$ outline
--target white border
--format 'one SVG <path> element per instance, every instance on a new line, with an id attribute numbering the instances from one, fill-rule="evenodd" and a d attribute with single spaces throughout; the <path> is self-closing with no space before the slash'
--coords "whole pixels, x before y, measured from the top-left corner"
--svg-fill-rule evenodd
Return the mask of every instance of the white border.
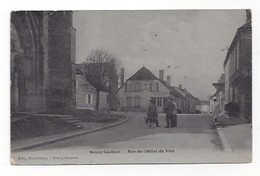
<path id="1" fill-rule="evenodd" d="M 260 90 L 259 83 L 259 79 L 255 79 L 257 74 L 259 77 L 259 48 L 260 45 L 259 40 L 259 28 L 260 16 L 259 1 L 255 0 L 179 0 L 115 0 L 75 0 L 71 1 L 65 0 L 46 0 L 42 1 L 36 0 L 10 0 L 1 2 L 0 22 L 1 24 L 0 32 L 1 40 L 0 78 L 1 88 L 0 94 L 1 102 L 0 110 L 1 114 L 0 117 L 1 121 L 0 126 L 0 171 L 1 175 L 35 175 L 85 175 L 127 175 L 174 175 L 178 174 L 185 175 L 208 175 L 212 176 L 227 175 L 234 175 L 238 176 L 251 175 L 257 175 L 257 166 L 259 166 L 259 139 L 259 120 L 257 110 L 257 102 L 260 98 L 257 90 Z M 253 154 L 253 164 L 240 164 L 218 165 L 214 164 L 192 165 L 137 165 L 107 166 L 19 166 L 11 166 L 9 161 L 10 155 L 9 149 L 10 145 L 9 119 L 10 99 L 9 89 L 10 81 L 9 70 L 10 66 L 9 55 L 10 29 L 9 30 L 10 20 L 10 11 L 13 10 L 96 10 L 135 9 L 133 10 L 142 9 L 244 9 L 247 8 L 252 9 L 253 23 L 253 71 L 254 75 L 253 100 L 253 139 L 254 143 Z"/>

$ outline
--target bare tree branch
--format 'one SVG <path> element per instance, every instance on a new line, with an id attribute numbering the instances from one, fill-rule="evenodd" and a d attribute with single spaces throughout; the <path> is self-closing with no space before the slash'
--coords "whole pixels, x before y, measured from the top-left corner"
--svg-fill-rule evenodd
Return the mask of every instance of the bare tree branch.
<path id="1" fill-rule="evenodd" d="M 86 79 L 96 88 L 97 92 L 97 101 L 96 108 L 98 111 L 99 107 L 99 91 L 105 90 L 109 90 L 109 86 L 106 84 L 111 84 L 112 81 L 117 81 L 117 75 L 119 68 L 120 63 L 119 62 L 116 56 L 103 49 L 95 49 L 90 52 L 86 59 L 86 71 L 87 69 Z"/>

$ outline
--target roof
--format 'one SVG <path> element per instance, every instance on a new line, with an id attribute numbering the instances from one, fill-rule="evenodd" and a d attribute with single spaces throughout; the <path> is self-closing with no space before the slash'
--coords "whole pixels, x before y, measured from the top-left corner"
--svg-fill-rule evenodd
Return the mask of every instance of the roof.
<path id="1" fill-rule="evenodd" d="M 128 80 L 159 80 L 154 74 L 153 76 L 153 73 L 145 67 L 143 65 L 143 67 L 139 69 L 136 73 L 129 78 L 119 87 L 118 91 L 123 87 Z M 164 80 L 160 80 L 162 83 L 163 84 L 165 85 L 166 83 L 167 82 L 163 83 L 162 81 Z"/>
<path id="2" fill-rule="evenodd" d="M 251 24 L 251 20 L 245 23 L 245 24 L 238 28 L 236 33 L 231 43 L 226 56 L 225 60 L 223 65 L 226 66 L 227 62 L 228 62 L 229 56 L 240 34 L 240 31 L 247 30 L 251 30 L 252 28 Z"/>
<path id="3" fill-rule="evenodd" d="M 171 88 L 170 89 L 172 94 L 177 97 L 181 98 L 185 98 L 185 94 L 177 87 L 175 86 L 171 86 Z"/>
<path id="4" fill-rule="evenodd" d="M 143 66 L 142 68 L 138 70 L 135 74 L 128 79 L 129 80 L 150 80 L 159 79 L 154 75 L 153 74 L 153 73 L 145 67 Z"/>
<path id="5" fill-rule="evenodd" d="M 179 89 L 189 98 L 190 98 L 196 99 L 197 98 L 193 96 L 190 92 L 185 89 Z"/>
<path id="6" fill-rule="evenodd" d="M 142 68 L 138 70 L 135 74 L 125 81 L 125 83 L 117 90 L 119 91 L 124 84 L 129 80 L 158 80 L 175 96 L 181 98 L 186 98 L 186 96 L 196 99 L 194 96 L 185 89 L 186 91 L 186 93 L 185 94 L 182 90 L 175 86 L 169 86 L 166 81 L 163 80 L 158 78 L 149 70 L 145 67 L 143 66 Z"/>
<path id="7" fill-rule="evenodd" d="M 86 70 L 86 63 L 82 63 L 80 64 L 76 64 L 76 70 L 79 69 L 77 70 L 81 70 L 82 73 L 85 73 L 86 72 L 85 68 Z"/>
<path id="8" fill-rule="evenodd" d="M 217 90 L 210 98 L 211 99 L 215 97 L 220 91 L 221 93 L 221 90 Z"/>

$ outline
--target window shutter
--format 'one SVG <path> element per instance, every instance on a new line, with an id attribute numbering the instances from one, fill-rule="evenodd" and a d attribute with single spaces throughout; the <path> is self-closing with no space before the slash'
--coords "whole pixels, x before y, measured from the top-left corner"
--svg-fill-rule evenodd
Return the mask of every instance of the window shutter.
<path id="1" fill-rule="evenodd" d="M 88 104 L 91 104 L 91 94 L 88 94 Z"/>
<path id="2" fill-rule="evenodd" d="M 157 83 L 157 93 L 159 90 L 159 83 Z"/>
<path id="3" fill-rule="evenodd" d="M 88 94 L 86 94 L 86 104 L 88 104 Z"/>
<path id="4" fill-rule="evenodd" d="M 91 99 L 90 103 L 92 104 L 94 101 L 94 94 L 91 94 Z"/>

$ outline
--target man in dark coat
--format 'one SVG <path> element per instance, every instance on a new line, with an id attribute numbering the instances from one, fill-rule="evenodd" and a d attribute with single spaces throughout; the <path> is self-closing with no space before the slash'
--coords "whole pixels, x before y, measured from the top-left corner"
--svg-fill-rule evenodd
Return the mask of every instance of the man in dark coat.
<path id="1" fill-rule="evenodd" d="M 168 102 L 166 104 L 165 109 L 166 117 L 166 121 L 167 125 L 166 128 L 172 128 L 177 126 L 177 115 L 175 102 L 172 100 L 174 100 L 171 96 L 168 100 Z"/>
<path id="2" fill-rule="evenodd" d="M 148 107 L 147 115 L 149 123 L 149 127 L 151 127 L 151 123 L 155 123 L 157 128 L 158 126 L 159 128 L 159 124 L 157 119 L 158 115 L 158 110 L 154 100 L 152 99 L 151 98 L 150 103 Z"/>

